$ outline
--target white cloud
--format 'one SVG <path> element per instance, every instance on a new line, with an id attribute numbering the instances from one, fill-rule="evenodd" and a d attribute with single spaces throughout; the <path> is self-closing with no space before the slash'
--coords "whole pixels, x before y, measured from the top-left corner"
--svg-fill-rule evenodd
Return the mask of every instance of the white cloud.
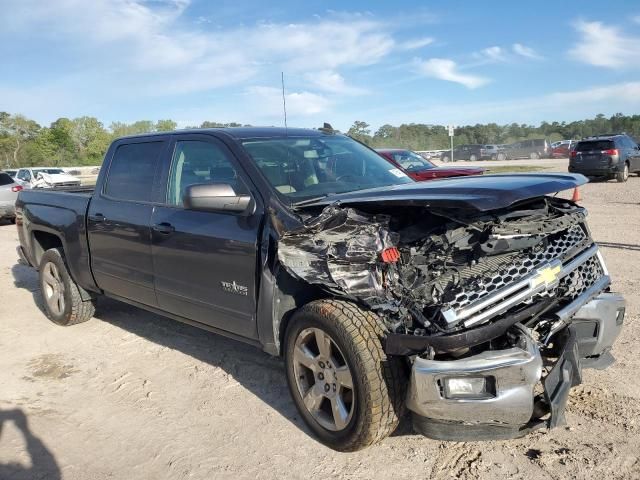
<path id="1" fill-rule="evenodd" d="M 511 46 L 514 53 L 520 56 L 531 59 L 536 60 L 544 58 L 540 55 L 532 48 L 519 43 L 515 43 Z"/>
<path id="2" fill-rule="evenodd" d="M 321 71 L 305 73 L 304 77 L 307 83 L 319 90 L 331 93 L 349 95 L 359 95 L 367 93 L 369 92 L 365 89 L 349 85 L 346 81 L 343 76 L 336 72 L 331 70 L 325 70 Z"/>
<path id="3" fill-rule="evenodd" d="M 640 61 L 640 37 L 627 36 L 621 32 L 619 28 L 607 25 L 597 21 L 592 22 L 578 21 L 574 26 L 581 36 L 580 41 L 568 52 L 572 57 L 581 62 L 596 66 L 611 68 L 624 67 L 636 68 Z"/>
<path id="4" fill-rule="evenodd" d="M 424 122 L 442 124 L 452 123 L 464 125 L 487 122 L 510 123 L 536 123 L 541 121 L 591 118 L 600 112 L 609 115 L 619 112 L 635 113 L 640 106 L 640 82 L 626 82 L 592 87 L 579 90 L 554 92 L 543 95 L 520 98 L 516 101 L 504 100 L 489 102 L 460 103 L 452 102 L 431 104 L 428 108 L 420 109 L 414 103 L 405 105 L 397 104 L 392 112 L 388 107 L 383 111 L 372 110 L 370 117 L 376 116 L 381 117 L 383 122 L 390 123 Z"/>
<path id="5" fill-rule="evenodd" d="M 419 49 L 432 44 L 435 40 L 431 37 L 424 37 L 418 38 L 408 40 L 397 45 L 400 50 L 412 50 Z"/>
<path id="6" fill-rule="evenodd" d="M 286 101 L 287 115 L 296 116 L 309 116 L 325 112 L 328 108 L 330 104 L 329 100 L 323 96 L 306 91 L 286 93 L 285 97 Z M 260 102 L 260 114 L 264 116 L 276 116 L 283 112 L 282 90 L 278 88 L 265 86 L 253 86 L 246 89 L 245 95 L 248 96 L 250 101 L 255 100 Z"/>
<path id="7" fill-rule="evenodd" d="M 461 72 L 457 64 L 453 60 L 437 58 L 432 58 L 428 60 L 416 60 L 414 63 L 417 71 L 423 75 L 430 77 L 453 82 L 461 84 L 468 88 L 473 89 L 480 87 L 488 83 L 490 79 L 480 76 Z"/>
<path id="8" fill-rule="evenodd" d="M 502 47 L 497 46 L 493 46 L 484 49 L 474 55 L 478 58 L 483 59 L 489 62 L 501 62 L 506 60 L 505 52 Z"/>
<path id="9" fill-rule="evenodd" d="M 107 74 L 112 71 L 120 80 L 129 76 L 132 85 L 141 85 L 143 94 L 165 91 L 169 93 L 201 91 L 245 82 L 269 67 L 295 73 L 332 70 L 345 66 L 359 66 L 375 64 L 393 50 L 395 43 L 391 34 L 373 17 L 355 14 L 337 14 L 298 23 L 263 23 L 257 25 L 205 30 L 202 22 L 183 26 L 184 14 L 191 0 L 91 0 L 62 0 L 58 2 L 43 2 L 36 0 L 22 0 L 15 8 L 7 9 L 0 20 L 0 29 L 27 32 L 36 30 L 41 37 L 55 38 L 58 43 L 67 42 L 84 63 Z"/>

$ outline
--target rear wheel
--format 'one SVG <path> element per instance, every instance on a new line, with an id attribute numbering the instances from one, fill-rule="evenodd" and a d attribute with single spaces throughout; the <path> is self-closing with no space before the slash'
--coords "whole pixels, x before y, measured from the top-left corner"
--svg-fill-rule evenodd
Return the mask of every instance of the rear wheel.
<path id="1" fill-rule="evenodd" d="M 531 152 L 530 155 L 530 159 L 535 160 L 539 159 L 540 157 L 540 155 L 536 152 Z"/>
<path id="2" fill-rule="evenodd" d="M 442 161 L 446 163 L 450 162 L 450 157 L 446 155 L 442 157 Z"/>
<path id="3" fill-rule="evenodd" d="M 311 303 L 301 308 L 293 317 L 286 333 L 285 346 L 285 361 L 288 384 L 295 404 L 307 424 L 325 445 L 340 451 L 356 451 L 382 440 L 396 428 L 403 413 L 407 380 L 404 363 L 398 358 L 387 358 L 382 347 L 381 340 L 385 333 L 374 314 L 345 301 L 322 300 Z"/>
<path id="4" fill-rule="evenodd" d="M 83 300 L 83 296 L 88 297 L 88 293 L 83 291 L 69 275 L 62 251 L 58 249 L 49 249 L 43 255 L 39 267 L 39 277 L 41 290 L 44 300 L 45 311 L 49 319 L 58 325 L 67 326 L 84 322 L 90 319 L 95 312 L 95 299 Z"/>
<path id="5" fill-rule="evenodd" d="M 621 171 L 616 174 L 616 178 L 617 182 L 621 183 L 627 181 L 629 176 L 629 164 L 625 163 L 622 171 Z"/>
<path id="6" fill-rule="evenodd" d="M 506 160 L 506 154 L 502 153 L 498 153 L 496 158 L 497 158 L 498 161 L 502 161 Z"/>
<path id="7" fill-rule="evenodd" d="M 477 156 L 475 154 L 471 154 L 469 160 L 473 162 L 474 162 L 478 160 Z"/>

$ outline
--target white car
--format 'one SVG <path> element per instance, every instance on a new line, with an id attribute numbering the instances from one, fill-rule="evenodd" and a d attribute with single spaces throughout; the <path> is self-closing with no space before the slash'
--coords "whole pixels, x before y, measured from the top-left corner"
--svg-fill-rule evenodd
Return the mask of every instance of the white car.
<path id="1" fill-rule="evenodd" d="M 18 170 L 15 178 L 17 182 L 25 188 L 48 188 L 71 187 L 78 187 L 82 184 L 79 179 L 65 172 L 60 168 L 22 168 Z"/>

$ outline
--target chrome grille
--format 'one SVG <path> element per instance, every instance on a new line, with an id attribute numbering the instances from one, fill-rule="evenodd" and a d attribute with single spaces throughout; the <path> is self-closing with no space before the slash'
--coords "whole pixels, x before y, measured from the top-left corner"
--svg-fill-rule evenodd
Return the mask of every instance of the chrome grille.
<path id="1" fill-rule="evenodd" d="M 581 294 L 594 284 L 598 279 L 605 275 L 600 262 L 596 256 L 594 256 L 581 265 L 561 280 L 558 290 L 562 297 L 575 298 Z"/>
<path id="2" fill-rule="evenodd" d="M 576 224 L 550 241 L 546 247 L 537 251 L 533 251 L 509 264 L 504 266 L 494 274 L 467 283 L 460 292 L 456 294 L 453 300 L 445 304 L 446 308 L 457 310 L 466 306 L 502 288 L 527 275 L 544 263 L 557 259 L 562 259 L 573 249 L 580 246 L 586 246 L 590 241 L 582 225 Z M 544 292 L 548 295 L 552 292 Z"/>

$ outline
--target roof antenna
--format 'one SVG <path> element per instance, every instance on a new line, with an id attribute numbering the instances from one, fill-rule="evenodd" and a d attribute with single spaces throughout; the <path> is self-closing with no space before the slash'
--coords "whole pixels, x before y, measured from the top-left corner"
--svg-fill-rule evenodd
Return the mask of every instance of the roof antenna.
<path id="1" fill-rule="evenodd" d="M 284 119 L 285 133 L 287 130 L 287 121 L 286 102 L 285 91 L 284 76 L 284 72 L 281 72 L 282 95 L 283 105 Z"/>

